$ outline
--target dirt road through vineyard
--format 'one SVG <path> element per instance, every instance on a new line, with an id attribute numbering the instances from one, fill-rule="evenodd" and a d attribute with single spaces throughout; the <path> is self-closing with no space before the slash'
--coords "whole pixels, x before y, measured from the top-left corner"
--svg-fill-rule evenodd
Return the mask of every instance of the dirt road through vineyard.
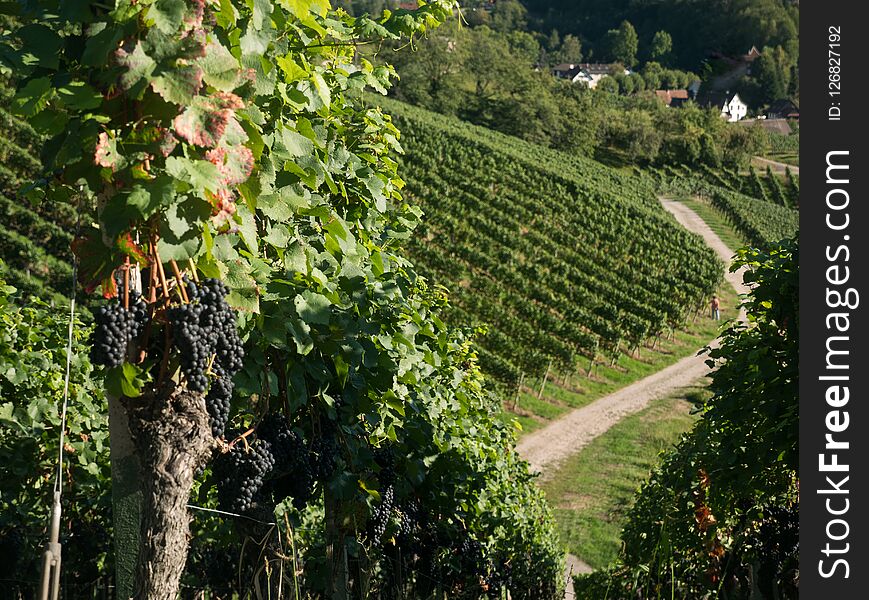
<path id="1" fill-rule="evenodd" d="M 580 451 L 592 441 L 625 417 L 646 407 L 652 400 L 665 397 L 684 387 L 691 385 L 709 373 L 709 369 L 705 363 L 706 357 L 691 355 L 660 371 L 570 413 L 521 439 L 516 447 L 520 455 L 529 462 L 532 470 L 541 472 L 543 477 L 553 474 L 558 465 L 568 457 Z M 728 265 L 734 253 L 693 210 L 676 201 L 661 199 L 662 204 L 684 228 L 701 236 L 709 247 Z M 742 272 L 732 273 L 728 271 L 724 277 L 740 295 L 749 290 L 742 282 Z M 569 555 L 567 568 L 575 573 L 590 572 L 591 568 L 575 556 Z M 568 581 L 568 590 L 572 593 L 572 581 Z M 745 319 L 741 312 L 740 319 Z"/>
<path id="2" fill-rule="evenodd" d="M 683 387 L 691 385 L 708 373 L 705 356 L 691 355 L 664 369 L 572 412 L 521 439 L 517 447 L 521 456 L 530 463 L 532 470 L 541 471 L 544 477 L 566 458 L 579 451 L 621 419 L 646 407 L 651 400 L 664 397 Z M 733 253 L 694 211 L 678 202 L 662 199 L 663 205 L 683 227 L 702 236 L 706 243 L 728 264 Z M 744 293 L 748 290 L 742 283 L 742 274 L 726 272 L 725 277 L 738 293 Z"/>

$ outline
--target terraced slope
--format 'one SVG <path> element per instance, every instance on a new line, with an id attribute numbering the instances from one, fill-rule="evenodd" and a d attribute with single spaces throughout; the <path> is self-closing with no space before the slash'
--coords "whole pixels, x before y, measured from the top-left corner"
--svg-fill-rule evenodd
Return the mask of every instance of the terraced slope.
<path id="1" fill-rule="evenodd" d="M 622 174 L 595 162 L 572 157 L 400 103 L 384 101 L 384 109 L 393 116 L 402 133 L 401 142 L 405 150 L 401 172 L 407 183 L 407 196 L 426 212 L 424 228 L 409 242 L 408 251 L 422 273 L 449 289 L 454 306 L 449 317 L 455 322 L 487 325 L 488 331 L 479 341 L 482 368 L 505 388 L 514 390 L 522 378 L 541 378 L 549 370 L 570 374 L 597 361 L 610 361 L 683 320 L 706 302 L 722 278 L 723 265 L 698 237 L 683 230 L 659 205 L 649 180 Z"/>
<path id="2" fill-rule="evenodd" d="M 70 247 L 75 220 L 71 205 L 33 205 L 21 195 L 21 189 L 33 182 L 41 173 L 41 164 L 37 157 L 44 139 L 28 125 L 8 112 L 10 91 L 0 84 L 0 183 L 0 212 L 3 216 L 3 226 L 0 230 L 0 256 L 4 279 L 23 292 L 25 296 L 33 295 L 50 302 L 57 301 L 68 295 L 71 283 L 71 256 Z"/>

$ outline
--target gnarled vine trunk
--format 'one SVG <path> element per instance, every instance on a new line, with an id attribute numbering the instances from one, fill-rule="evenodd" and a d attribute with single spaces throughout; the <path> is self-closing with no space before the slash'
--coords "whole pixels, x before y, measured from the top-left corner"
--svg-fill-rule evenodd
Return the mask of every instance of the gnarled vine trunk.
<path id="1" fill-rule="evenodd" d="M 188 547 L 189 516 L 187 507 L 196 469 L 204 460 L 213 445 L 213 439 L 203 395 L 172 387 L 171 381 L 169 386 L 136 399 L 126 399 L 130 430 L 140 460 L 142 497 L 139 553 L 136 570 L 134 598 L 145 600 L 177 600 L 180 579 L 185 566 Z"/>

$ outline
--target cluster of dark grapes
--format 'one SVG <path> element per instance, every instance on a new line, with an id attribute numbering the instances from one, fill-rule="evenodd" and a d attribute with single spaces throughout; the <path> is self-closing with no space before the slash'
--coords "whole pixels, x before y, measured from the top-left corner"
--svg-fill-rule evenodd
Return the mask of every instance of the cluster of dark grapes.
<path id="1" fill-rule="evenodd" d="M 121 300 L 117 299 L 99 308 L 94 315 L 96 326 L 91 335 L 91 361 L 96 364 L 108 367 L 117 367 L 124 362 L 130 342 L 139 336 L 148 320 L 148 313 L 147 306 L 138 293 L 132 293 L 129 298 L 129 309 L 125 309 Z"/>
<path id="2" fill-rule="evenodd" d="M 214 472 L 218 487 L 218 498 L 225 511 L 243 513 L 255 505 L 273 507 L 290 497 L 295 508 L 301 511 L 313 497 L 317 481 L 324 481 L 323 476 L 331 476 L 337 465 L 337 444 L 335 440 L 319 438 L 312 446 L 321 448 L 318 455 L 307 447 L 303 438 L 293 430 L 289 421 L 280 413 L 274 412 L 267 415 L 256 428 L 256 440 L 250 444 L 252 451 L 247 453 L 237 443 L 229 453 L 219 455 L 215 462 Z"/>
<path id="3" fill-rule="evenodd" d="M 380 468 L 377 475 L 380 489 L 380 501 L 369 520 L 368 525 L 367 538 L 376 546 L 381 546 L 387 529 L 394 516 L 395 510 L 395 483 L 397 479 L 395 453 L 390 447 L 379 447 L 374 452 L 374 462 Z"/>
<path id="4" fill-rule="evenodd" d="M 191 547 L 188 554 L 185 572 L 196 579 L 199 587 L 207 588 L 212 594 L 222 598 L 233 596 L 233 592 L 237 592 L 239 553 L 235 547 L 212 543 L 197 545 L 191 540 Z"/>
<path id="5" fill-rule="evenodd" d="M 339 451 L 337 439 L 334 432 L 324 432 L 322 436 L 315 439 L 312 444 L 310 449 L 311 461 L 314 478 L 320 481 L 325 481 L 329 479 L 335 471 L 337 464 L 338 453 Z"/>
<path id="6" fill-rule="evenodd" d="M 237 443 L 227 452 L 218 456 L 214 463 L 214 473 L 217 483 L 218 501 L 221 509 L 232 513 L 244 513 L 251 509 L 260 493 L 267 478 L 275 466 L 275 460 L 270 443 L 263 439 L 257 439 L 252 444 Z"/>
<path id="7" fill-rule="evenodd" d="M 233 388 L 231 378 L 241 367 L 244 354 L 236 326 L 236 313 L 225 301 L 229 289 L 218 279 L 207 279 L 199 284 L 189 281 L 185 281 L 190 303 L 172 307 L 167 312 L 167 317 L 172 327 L 174 345 L 179 355 L 188 390 L 198 392 L 209 391 L 205 399 L 210 418 L 210 424 L 214 437 L 222 436 L 228 419 Z M 216 376 L 209 381 L 209 369 Z"/>
<path id="8" fill-rule="evenodd" d="M 174 345 L 180 355 L 181 367 L 186 379 L 188 390 L 201 392 L 208 388 L 208 371 L 211 367 L 217 375 L 231 376 L 241 368 L 244 354 L 236 326 L 236 316 L 234 310 L 226 303 L 227 287 L 218 279 L 207 279 L 200 284 L 186 282 L 190 303 L 172 307 L 166 313 L 172 328 Z"/>
<path id="9" fill-rule="evenodd" d="M 376 507 L 368 525 L 368 536 L 372 543 L 377 546 L 381 545 L 388 526 L 392 518 L 395 505 L 395 490 L 394 485 L 389 485 L 380 493 L 380 502 Z"/>
<path id="10" fill-rule="evenodd" d="M 270 479 L 268 489 L 276 503 L 291 496 L 295 509 L 302 510 L 313 495 L 316 476 L 311 454 L 300 436 L 291 428 L 288 420 L 278 413 L 270 413 L 263 420 L 257 429 L 258 436 L 270 442 L 275 458 L 275 467 Z"/>
<path id="11" fill-rule="evenodd" d="M 418 538 L 418 534 L 425 517 L 422 507 L 417 499 L 412 498 L 400 506 L 397 511 L 399 518 L 399 525 L 396 537 L 397 545 L 404 548 L 410 548 Z"/>
<path id="12" fill-rule="evenodd" d="M 509 562 L 502 560 L 496 564 L 489 560 L 489 567 L 486 574 L 482 577 L 486 590 L 487 595 L 491 598 L 502 599 L 502 590 L 509 589 L 513 582 L 512 566 Z"/>
<path id="13" fill-rule="evenodd" d="M 230 377 L 226 375 L 220 375 L 212 381 L 205 399 L 206 406 L 210 419 L 210 426 L 214 437 L 219 437 L 223 435 L 229 417 L 233 387 L 232 381 Z"/>

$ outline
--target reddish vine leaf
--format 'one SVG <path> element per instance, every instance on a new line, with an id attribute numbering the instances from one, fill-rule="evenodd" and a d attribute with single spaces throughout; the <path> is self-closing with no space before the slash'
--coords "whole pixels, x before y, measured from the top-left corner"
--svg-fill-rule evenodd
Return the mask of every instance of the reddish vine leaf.
<path id="1" fill-rule="evenodd" d="M 116 239 L 116 247 L 120 252 L 129 257 L 142 267 L 146 266 L 149 262 L 148 256 L 134 240 L 131 233 L 127 232 Z"/>
<path id="2" fill-rule="evenodd" d="M 93 293 L 96 288 L 102 285 L 103 297 L 110 298 L 117 295 L 117 290 L 112 277 L 113 272 L 123 263 L 122 258 L 105 245 L 102 240 L 102 234 L 98 229 L 93 228 L 84 234 L 72 241 L 71 248 L 78 261 L 78 280 L 86 293 Z"/>
<path id="3" fill-rule="evenodd" d="M 101 132 L 98 137 L 94 153 L 94 164 L 116 171 L 120 167 L 123 157 L 118 153 L 116 141 L 114 137 L 109 137 L 106 132 Z"/>
<path id="4" fill-rule="evenodd" d="M 252 151 L 244 146 L 232 146 L 227 148 L 219 147 L 206 152 L 206 158 L 211 162 L 216 165 L 221 177 L 221 183 L 227 187 L 234 187 L 246 181 L 253 170 L 254 160 Z"/>
<path id="5" fill-rule="evenodd" d="M 216 147 L 227 133 L 232 133 L 234 138 L 241 136 L 246 137 L 235 116 L 235 110 L 244 106 L 240 98 L 234 94 L 222 92 L 208 97 L 198 96 L 194 98 L 192 103 L 179 115 L 174 120 L 175 133 L 188 142 L 195 145 L 207 147 Z M 226 141 L 235 143 L 235 139 Z"/>

